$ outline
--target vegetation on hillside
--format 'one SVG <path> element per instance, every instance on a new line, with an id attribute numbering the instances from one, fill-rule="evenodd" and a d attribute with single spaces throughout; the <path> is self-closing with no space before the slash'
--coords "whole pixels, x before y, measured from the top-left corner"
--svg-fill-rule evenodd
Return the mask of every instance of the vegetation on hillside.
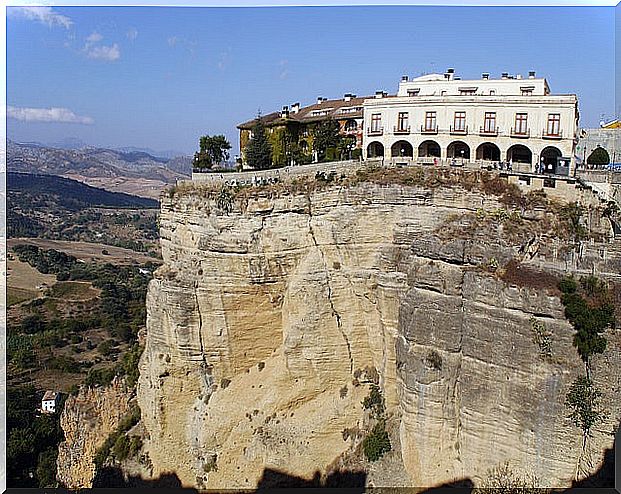
<path id="1" fill-rule="evenodd" d="M 11 419 L 8 423 L 9 442 L 7 448 L 7 459 L 10 466 L 8 480 L 9 485 L 17 487 L 55 486 L 57 444 L 63 439 L 58 422 L 62 406 L 52 415 L 39 415 L 36 410 L 40 404 L 42 389 L 31 384 L 24 386 L 22 382 L 37 383 L 40 375 L 59 383 L 56 389 L 75 393 L 79 384 L 87 386 L 108 385 L 115 376 L 123 376 L 129 386 L 135 385 L 138 378 L 138 364 L 142 349 L 138 342 L 138 331 L 144 327 L 146 318 L 145 302 L 147 285 L 156 266 L 152 263 L 128 266 L 80 262 L 74 257 L 52 249 L 45 250 L 29 245 L 19 245 L 14 248 L 15 255 L 41 272 L 56 274 L 58 279 L 64 279 L 49 288 L 44 296 L 12 309 L 7 321 L 7 349 L 8 405 Z M 113 449 L 117 457 L 140 448 L 135 439 L 126 444 L 120 439 Z M 85 292 L 89 296 L 80 298 Z"/>
<path id="2" fill-rule="evenodd" d="M 28 237 L 102 243 L 149 253 L 154 256 L 159 255 L 157 217 L 158 202 L 150 199 L 110 192 L 87 186 L 79 182 L 54 176 L 41 176 L 10 173 L 7 182 L 7 232 L 9 238 Z"/>

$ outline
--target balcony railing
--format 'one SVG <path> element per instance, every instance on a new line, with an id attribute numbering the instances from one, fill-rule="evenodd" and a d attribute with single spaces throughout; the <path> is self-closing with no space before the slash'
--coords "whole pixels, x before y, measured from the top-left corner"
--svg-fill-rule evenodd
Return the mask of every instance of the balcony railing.
<path id="1" fill-rule="evenodd" d="M 484 136 L 498 136 L 499 131 L 497 127 L 492 128 L 488 128 L 480 127 L 479 135 Z"/>
<path id="2" fill-rule="evenodd" d="M 370 136 L 376 136 L 383 135 L 383 127 L 379 127 L 377 128 L 367 128 L 367 135 Z"/>
<path id="3" fill-rule="evenodd" d="M 450 134 L 457 135 L 467 135 L 468 133 L 468 126 L 456 128 L 452 126 L 450 126 Z"/>
<path id="4" fill-rule="evenodd" d="M 410 126 L 404 127 L 400 127 L 394 126 L 393 129 L 393 134 L 397 134 L 395 135 L 402 134 L 410 134 L 411 127 Z"/>
<path id="5" fill-rule="evenodd" d="M 438 129 L 437 125 L 432 126 L 434 127 L 429 127 L 421 125 L 421 134 L 438 134 Z"/>
<path id="6" fill-rule="evenodd" d="M 562 139 L 562 130 L 557 131 L 559 132 L 553 133 L 549 133 L 545 128 L 542 132 L 542 138 L 545 139 Z"/>
<path id="7" fill-rule="evenodd" d="M 521 138 L 529 138 L 530 136 L 530 128 L 523 129 L 519 129 L 511 128 L 510 136 L 512 137 Z"/>

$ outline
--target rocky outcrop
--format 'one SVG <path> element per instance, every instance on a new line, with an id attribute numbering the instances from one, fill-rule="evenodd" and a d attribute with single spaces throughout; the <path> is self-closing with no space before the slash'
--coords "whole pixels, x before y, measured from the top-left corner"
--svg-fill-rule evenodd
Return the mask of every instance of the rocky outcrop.
<path id="1" fill-rule="evenodd" d="M 568 269 L 595 271 L 605 277 L 617 276 L 620 259 L 612 243 L 604 257 L 595 245 L 574 252 L 551 228 L 555 216 L 541 208 L 519 210 L 505 221 L 496 213 L 506 208 L 499 198 L 476 187 L 360 183 L 330 186 L 302 192 L 273 187 L 232 201 L 229 213 L 211 190 L 196 188 L 162 200 L 161 233 L 164 263 L 149 286 L 146 346 L 140 364 L 138 399 L 149 438 L 145 445 L 156 474 L 174 471 L 185 485 L 215 488 L 254 488 L 267 468 L 310 479 L 353 452 L 342 431 L 365 426 L 361 402 L 369 388 L 360 378 L 360 369 L 376 367 L 386 399 L 389 421 L 400 431 L 391 437 L 402 463 L 405 484 L 430 485 L 465 477 L 476 479 L 502 460 L 512 460 L 553 486 L 569 485 L 580 456 L 580 433 L 567 422 L 563 401 L 570 383 L 582 368 L 555 289 L 505 284 L 492 270 L 514 258 L 554 275 Z M 619 415 L 619 386 L 606 392 L 610 419 L 592 440 L 594 465 L 613 438 L 608 434 Z M 532 337 L 531 316 L 545 323 L 552 334 L 553 357 L 543 360 Z M 599 375 L 603 381 L 618 380 L 620 364 L 616 342 L 602 359 Z M 365 464 L 373 484 L 384 480 Z"/>
<path id="2" fill-rule="evenodd" d="M 66 440 L 60 444 L 57 462 L 57 477 L 61 485 L 71 489 L 86 488 L 91 488 L 96 472 L 94 460 L 97 451 L 104 443 L 110 434 L 114 432 L 123 418 L 129 411 L 132 393 L 122 381 L 115 379 L 108 387 L 82 388 L 77 396 L 70 396 L 66 401 L 60 421 Z"/>

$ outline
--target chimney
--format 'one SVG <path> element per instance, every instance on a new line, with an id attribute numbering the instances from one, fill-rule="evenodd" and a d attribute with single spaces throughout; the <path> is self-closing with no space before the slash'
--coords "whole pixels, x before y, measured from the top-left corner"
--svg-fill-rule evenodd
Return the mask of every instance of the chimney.
<path id="1" fill-rule="evenodd" d="M 377 90 L 375 93 L 375 98 L 378 99 L 382 98 L 384 95 L 384 91 L 380 90 Z"/>
<path id="2" fill-rule="evenodd" d="M 409 77 L 407 75 L 403 75 L 401 78 L 401 82 L 408 82 Z"/>
<path id="3" fill-rule="evenodd" d="M 287 106 L 283 106 L 282 108 L 281 115 L 279 115 L 283 118 L 288 118 L 289 114 L 289 107 Z"/>
<path id="4" fill-rule="evenodd" d="M 503 72 L 501 75 L 501 79 L 507 79 L 509 78 L 509 74 L 507 72 Z"/>
<path id="5" fill-rule="evenodd" d="M 352 93 L 351 96 L 351 98 L 355 98 L 358 96 L 356 94 Z"/>
<path id="6" fill-rule="evenodd" d="M 447 71 L 447 73 L 452 74 L 454 73 L 454 69 L 452 68 L 448 68 Z"/>
<path id="7" fill-rule="evenodd" d="M 529 73 L 528 78 L 530 79 L 534 79 L 536 74 L 536 72 L 534 71 L 529 71 Z"/>
<path id="8" fill-rule="evenodd" d="M 344 101 L 346 101 L 346 102 L 351 100 L 352 96 L 352 94 L 350 93 L 346 93 L 344 96 Z"/>
<path id="9" fill-rule="evenodd" d="M 516 79 L 520 80 L 522 79 L 522 75 L 521 74 L 517 74 L 516 77 Z"/>
<path id="10" fill-rule="evenodd" d="M 299 112 L 300 108 L 300 104 L 301 103 L 297 102 L 291 105 L 291 111 L 293 114 L 297 114 Z"/>
<path id="11" fill-rule="evenodd" d="M 322 96 L 318 96 L 317 99 L 317 104 L 321 104 L 323 101 L 324 100 Z"/>
<path id="12" fill-rule="evenodd" d="M 482 79 L 484 80 L 488 80 L 490 75 L 489 73 L 483 73 L 482 75 Z"/>

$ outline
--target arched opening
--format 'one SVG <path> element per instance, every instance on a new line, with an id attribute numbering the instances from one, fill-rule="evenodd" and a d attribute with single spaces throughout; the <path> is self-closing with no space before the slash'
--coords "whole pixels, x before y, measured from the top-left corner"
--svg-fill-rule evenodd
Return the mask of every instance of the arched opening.
<path id="1" fill-rule="evenodd" d="M 394 143 L 391 148 L 391 157 L 413 157 L 413 149 L 412 145 L 408 142 L 403 140 L 401 140 Z"/>
<path id="2" fill-rule="evenodd" d="M 545 148 L 541 151 L 540 158 L 540 162 L 543 162 L 543 168 L 541 171 L 544 173 L 556 173 L 557 166 L 558 164 L 558 160 L 562 155 L 561 151 L 558 148 L 551 146 Z"/>
<path id="3" fill-rule="evenodd" d="M 347 132 L 353 132 L 357 130 L 358 129 L 358 125 L 355 119 L 350 119 L 348 120 L 347 120 L 344 126 L 344 130 Z"/>
<path id="4" fill-rule="evenodd" d="M 461 141 L 455 141 L 448 145 L 447 152 L 447 156 L 449 159 L 453 158 L 470 159 L 470 147 L 465 143 Z"/>
<path id="5" fill-rule="evenodd" d="M 517 144 L 510 147 L 507 151 L 507 161 L 515 163 L 523 163 L 532 164 L 532 153 L 530 149 L 523 145 Z"/>
<path id="6" fill-rule="evenodd" d="M 499 147 L 492 143 L 483 143 L 477 147 L 476 152 L 476 159 L 479 160 L 492 161 L 499 162 L 501 159 L 501 153 Z"/>
<path id="7" fill-rule="evenodd" d="M 384 147 L 381 143 L 377 142 L 373 142 L 368 145 L 367 150 L 367 156 L 368 158 L 372 158 L 383 157 L 384 155 Z"/>
<path id="8" fill-rule="evenodd" d="M 599 146 L 593 150 L 587 159 L 587 164 L 598 167 L 599 166 L 604 166 L 610 164 L 610 158 L 609 154 L 606 149 Z"/>
<path id="9" fill-rule="evenodd" d="M 441 155 L 441 149 L 439 145 L 435 141 L 431 140 L 426 140 L 421 143 L 418 148 L 418 157 L 435 157 L 439 158 Z"/>

